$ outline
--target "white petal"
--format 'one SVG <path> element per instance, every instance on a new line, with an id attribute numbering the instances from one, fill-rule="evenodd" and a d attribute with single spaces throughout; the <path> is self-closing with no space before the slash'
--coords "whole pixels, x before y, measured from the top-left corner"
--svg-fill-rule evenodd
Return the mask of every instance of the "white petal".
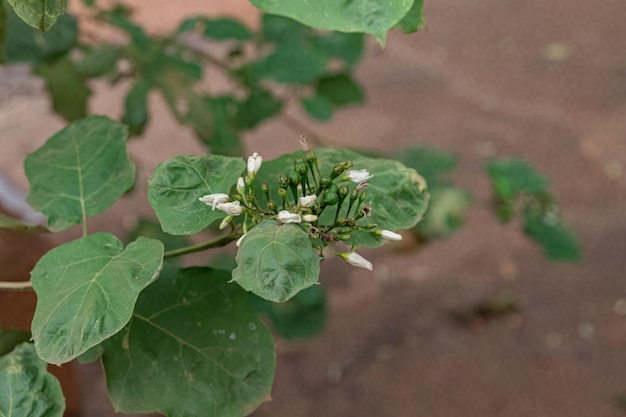
<path id="1" fill-rule="evenodd" d="M 354 266 L 370 270 L 370 271 L 373 270 L 373 266 L 371 262 L 364 258 L 360 255 L 355 252 L 348 253 L 346 257 L 344 253 L 344 259 L 350 264 Z"/>
<path id="2" fill-rule="evenodd" d="M 384 239 L 395 241 L 399 241 L 402 240 L 402 235 L 399 234 L 388 230 L 383 230 L 380 232 L 380 236 Z"/>

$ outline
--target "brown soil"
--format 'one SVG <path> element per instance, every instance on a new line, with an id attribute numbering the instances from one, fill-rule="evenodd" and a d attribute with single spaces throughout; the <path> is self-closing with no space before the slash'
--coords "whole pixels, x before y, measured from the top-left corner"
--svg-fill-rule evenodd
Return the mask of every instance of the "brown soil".
<path id="1" fill-rule="evenodd" d="M 374 274 L 356 270 L 339 261 L 325 263 L 321 276 L 329 294 L 329 324 L 322 338 L 292 344 L 278 340 L 278 367 L 272 402 L 263 405 L 254 416 L 543 417 L 625 417 L 615 399 L 626 394 L 626 176 L 626 70 L 626 4 L 621 0 L 588 1 L 576 0 L 484 0 L 468 2 L 441 0 L 426 3 L 428 30 L 408 37 L 394 32 L 383 51 L 373 40 L 358 74 L 368 93 L 367 106 L 341 111 L 331 123 L 310 126 L 338 145 L 391 151 L 416 143 L 457 151 L 463 160 L 455 178 L 475 195 L 466 226 L 450 239 L 433 243 L 415 252 L 380 250 L 363 253 L 375 263 Z M 489 188 L 481 166 L 484 157 L 494 155 L 523 157 L 552 178 L 552 189 L 561 202 L 564 216 L 577 229 L 584 246 L 584 259 L 578 264 L 552 264 L 512 226 L 499 225 L 489 207 Z M 15 163 L 63 124 L 47 110 L 46 96 L 37 88 L 0 101 L 0 174 L 25 187 L 25 179 Z M 156 95 L 151 103 L 155 116 L 144 138 L 130 145 L 146 179 L 156 163 L 172 155 L 202 151 L 186 129 L 177 127 Z M 2 234 L 0 258 L 3 278 L 22 279 L 48 245 L 77 235 L 74 231 L 52 238 L 19 238 Z M 522 300 L 520 311 L 503 318 L 460 325 L 450 314 L 507 291 Z M 269 157 L 298 148 L 298 133 L 273 120 L 245 138 L 248 148 Z M 134 2 L 146 23 L 169 29 L 186 10 L 209 10 L 206 1 L 175 2 Z M 150 213 L 140 186 L 136 198 L 116 204 L 112 212 L 96 217 L 92 229 L 120 232 L 138 216 Z M 81 370 L 82 408 L 89 417 L 112 416 L 96 368 Z M 92 111 L 117 116 L 124 89 L 97 84 Z M 249 20 L 255 13 L 244 0 L 228 3 Z M 300 111 L 294 107 L 288 113 L 300 118 Z M 3 312 L 0 325 L 9 324 Z"/>

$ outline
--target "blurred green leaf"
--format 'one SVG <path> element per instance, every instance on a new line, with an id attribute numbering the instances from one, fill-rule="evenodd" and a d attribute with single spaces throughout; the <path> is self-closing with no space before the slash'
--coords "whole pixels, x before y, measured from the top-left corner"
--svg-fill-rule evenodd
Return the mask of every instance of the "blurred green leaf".
<path id="1" fill-rule="evenodd" d="M 412 33 L 422 29 L 426 27 L 424 19 L 423 8 L 423 0 L 415 0 L 412 7 L 402 20 L 396 24 L 396 27 L 403 31 L 405 33 Z"/>
<path id="2" fill-rule="evenodd" d="M 257 312 L 267 317 L 272 324 L 279 335 L 285 339 L 292 340 L 310 338 L 317 336 L 323 331 L 325 327 L 327 314 L 326 307 L 326 298 L 323 286 L 319 285 L 314 285 L 299 292 L 293 297 L 287 301 L 282 303 L 275 303 L 251 294 L 252 304 Z"/>
<path id="3" fill-rule="evenodd" d="M 285 45 L 277 48 L 269 55 L 264 58 L 260 61 L 250 65 L 251 76 L 255 79 L 261 79 L 266 78 L 271 79 L 277 82 L 291 84 L 306 84 L 314 80 L 326 71 L 327 55 L 320 51 L 303 45 Z"/>
<path id="4" fill-rule="evenodd" d="M 361 103 L 364 101 L 364 94 L 359 84 L 354 80 L 350 74 L 346 73 L 342 73 L 322 78 L 318 81 L 316 89 L 318 95 L 326 97 L 336 106 L 345 106 L 345 105 Z"/>
<path id="5" fill-rule="evenodd" d="M 454 233 L 464 222 L 469 204 L 471 200 L 469 193 L 452 186 L 437 186 L 429 189 L 431 197 L 429 202 L 429 206 L 422 221 L 416 227 L 420 235 L 428 239 L 441 238 L 447 237 Z"/>
<path id="6" fill-rule="evenodd" d="M 67 0 L 6 0 L 13 8 L 15 12 L 24 22 L 33 27 L 42 31 L 47 31 L 65 12 Z"/>
<path id="7" fill-rule="evenodd" d="M 89 78 L 102 76 L 110 72 L 115 68 L 118 58 L 118 53 L 115 48 L 109 45 L 99 45 L 95 47 L 87 49 L 82 57 L 79 61 L 74 63 L 75 69 L 82 75 Z"/>
<path id="8" fill-rule="evenodd" d="M 360 60 L 364 52 L 365 38 L 364 34 L 355 33 L 331 32 L 329 33 L 316 36 L 311 39 L 312 44 L 332 56 L 339 58 L 349 66 L 355 66 Z"/>
<path id="9" fill-rule="evenodd" d="M 51 62 L 41 62 L 36 65 L 34 73 L 45 80 L 47 90 L 52 100 L 52 107 L 55 112 L 63 117 L 67 121 L 71 122 L 81 118 L 86 117 L 87 113 L 88 100 L 92 90 L 86 85 L 86 79 L 78 72 L 73 63 L 66 58 L 62 58 Z"/>
<path id="10" fill-rule="evenodd" d="M 9 353 L 19 344 L 23 342 L 27 342 L 30 340 L 31 336 L 30 332 L 18 330 L 4 328 L 0 327 L 0 357 Z"/>
<path id="11" fill-rule="evenodd" d="M 545 192 L 548 186 L 548 179 L 524 161 L 517 159 L 502 158 L 497 160 L 489 161 L 486 165 L 486 169 L 491 181 L 496 195 L 505 200 L 509 200 L 514 198 L 521 192 L 532 194 L 537 194 Z"/>
<path id="12" fill-rule="evenodd" d="M 149 81 L 144 78 L 139 78 L 128 92 L 125 101 L 125 109 L 121 122 L 128 126 L 130 135 L 141 135 L 149 119 L 148 106 L 148 95 L 153 86 Z"/>
<path id="13" fill-rule="evenodd" d="M 72 16 L 67 14 L 58 19 L 57 23 L 48 31 L 43 33 L 33 29 L 18 18 L 12 10 L 5 8 L 6 16 L 6 29 L 4 48 L 4 53 L 6 62 L 38 62 L 45 59 L 50 59 L 64 54 L 77 44 L 78 40 L 77 36 L 78 32 L 76 19 Z"/>
<path id="14" fill-rule="evenodd" d="M 528 212 L 524 218 L 524 232 L 542 247 L 548 259 L 555 261 L 575 261 L 580 259 L 580 249 L 577 237 L 572 229 L 556 216 L 542 215 L 538 213 Z"/>
<path id="15" fill-rule="evenodd" d="M 306 39 L 314 33 L 312 29 L 292 19 L 286 17 L 269 14 L 263 14 L 261 22 L 261 32 L 264 40 L 268 42 L 281 43 L 298 43 Z"/>
<path id="16" fill-rule="evenodd" d="M 300 99 L 301 104 L 308 115 L 317 120 L 322 121 L 330 120 L 333 114 L 334 108 L 333 104 L 326 96 L 316 95 L 312 97 L 304 97 Z"/>
<path id="17" fill-rule="evenodd" d="M 278 114 L 282 108 L 282 101 L 273 96 L 270 92 L 261 90 L 253 92 L 244 101 L 240 103 L 238 110 L 234 118 L 234 122 L 237 127 L 245 129 L 253 129 L 261 122 Z"/>
<path id="18" fill-rule="evenodd" d="M 204 36 L 212 39 L 221 40 L 238 40 L 242 41 L 251 39 L 251 34 L 247 27 L 235 20 L 227 18 L 219 18 L 217 19 L 205 19 L 205 25 Z"/>
<path id="19" fill-rule="evenodd" d="M 214 153 L 222 155 L 231 156 L 241 155 L 243 152 L 241 141 L 238 131 L 235 129 L 233 121 L 239 105 L 233 96 L 218 96 L 216 97 L 205 97 L 204 99 L 208 106 L 213 123 L 213 130 L 209 139 L 207 142 Z"/>
<path id="20" fill-rule="evenodd" d="M 403 149 L 393 154 L 393 158 L 401 162 L 408 167 L 412 168 L 419 172 L 426 181 L 429 187 L 442 183 L 441 175 L 456 169 L 458 162 L 457 156 L 451 152 L 430 147 L 414 147 Z"/>

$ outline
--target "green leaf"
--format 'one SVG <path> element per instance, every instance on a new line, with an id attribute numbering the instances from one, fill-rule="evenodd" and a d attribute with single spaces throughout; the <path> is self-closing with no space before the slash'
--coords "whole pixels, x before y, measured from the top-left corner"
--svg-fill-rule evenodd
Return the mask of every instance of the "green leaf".
<path id="1" fill-rule="evenodd" d="M 423 8 L 423 0 L 414 0 L 413 6 L 410 10 L 405 16 L 396 26 L 405 33 L 413 33 L 426 27 L 424 19 Z"/>
<path id="2" fill-rule="evenodd" d="M 319 285 L 314 285 L 297 293 L 294 297 L 283 303 L 276 303 L 268 301 L 256 296 L 252 296 L 252 304 L 259 313 L 265 315 L 273 325 L 277 333 L 285 339 L 292 340 L 310 338 L 317 336 L 323 331 L 326 323 L 326 298 L 323 286 Z"/>
<path id="3" fill-rule="evenodd" d="M 555 261 L 575 261 L 580 259 L 580 249 L 577 237 L 572 229 L 556 216 L 542 215 L 538 213 L 529 212 L 525 215 L 524 222 L 524 232 L 542 247 L 548 259 Z"/>
<path id="4" fill-rule="evenodd" d="M 114 70 L 118 59 L 118 53 L 115 48 L 109 45 L 100 45 L 86 50 L 83 56 L 78 62 L 74 63 L 76 70 L 82 75 L 86 77 L 100 77 Z"/>
<path id="5" fill-rule="evenodd" d="M 332 33 L 320 35 L 311 39 L 312 43 L 316 46 L 332 56 L 336 56 L 345 62 L 348 66 L 353 67 L 359 62 L 364 52 L 365 40 L 364 34 L 354 33 L 330 32 Z"/>
<path id="6" fill-rule="evenodd" d="M 345 106 L 345 105 L 362 103 L 364 100 L 364 94 L 359 84 L 358 85 L 349 73 L 343 73 L 322 78 L 318 81 L 316 89 L 318 95 L 324 96 L 336 106 Z"/>
<path id="7" fill-rule="evenodd" d="M 7 0 L 14 10 L 17 15 L 25 22 L 29 25 L 42 31 L 47 31 L 65 12 L 67 0 Z"/>
<path id="8" fill-rule="evenodd" d="M 269 14 L 263 14 L 261 22 L 262 27 L 261 32 L 263 39 L 268 42 L 281 43 L 298 43 L 306 39 L 313 34 L 313 30 L 309 27 L 302 24 L 292 19 L 280 16 Z"/>
<path id="9" fill-rule="evenodd" d="M 23 232 L 40 233 L 46 233 L 51 231 L 44 227 L 37 225 L 32 225 L 25 223 L 21 221 L 0 213 L 0 229 L 19 231 Z"/>
<path id="10" fill-rule="evenodd" d="M 453 153 L 447 151 L 429 147 L 417 147 L 404 149 L 394 154 L 392 158 L 401 162 L 408 167 L 412 168 L 419 172 L 421 176 L 425 179 L 429 187 L 442 183 L 441 176 L 456 169 L 458 162 L 458 157 Z"/>
<path id="11" fill-rule="evenodd" d="M 0 356 L 10 353 L 20 343 L 29 341 L 32 335 L 28 332 L 19 330 L 8 329 L 0 327 Z"/>
<path id="12" fill-rule="evenodd" d="M 6 38 L 4 46 L 6 62 L 38 62 L 45 59 L 53 58 L 66 53 L 78 43 L 78 32 L 76 19 L 73 16 L 66 14 L 58 20 L 56 25 L 48 31 L 44 33 L 34 30 L 18 18 L 12 10 L 6 10 Z"/>
<path id="13" fill-rule="evenodd" d="M 245 168 L 245 162 L 240 158 L 211 155 L 193 156 L 179 156 L 172 158 L 157 166 L 148 184 L 148 198 L 161 223 L 163 230 L 168 233 L 178 235 L 187 235 L 199 232 L 215 221 L 226 217 L 226 213 L 219 210 L 215 210 L 198 200 L 202 196 L 215 193 L 228 193 Z"/>
<path id="14" fill-rule="evenodd" d="M 125 99 L 125 111 L 121 122 L 128 126 L 131 135 L 140 135 L 143 131 L 148 121 L 149 116 L 148 111 L 148 105 L 147 101 L 149 92 L 152 88 L 152 84 L 144 78 L 139 78 L 129 91 Z"/>
<path id="15" fill-rule="evenodd" d="M 320 257 L 314 253 L 307 233 L 298 226 L 291 224 L 279 225 L 274 221 L 265 221 L 247 233 L 241 242 L 236 258 L 238 266 L 232 272 L 233 280 L 245 289 L 267 300 L 278 302 L 286 301 L 302 290 L 318 283 L 320 268 Z"/>
<path id="16" fill-rule="evenodd" d="M 327 55 L 319 50 L 301 45 L 285 45 L 278 48 L 272 53 L 259 62 L 252 64 L 250 69 L 254 78 L 268 78 L 280 83 L 293 84 L 305 84 L 309 83 L 317 78 L 326 71 Z"/>
<path id="17" fill-rule="evenodd" d="M 430 188 L 430 194 L 431 196 L 428 209 L 425 214 L 423 220 L 417 225 L 417 229 L 422 236 L 428 239 L 443 238 L 449 236 L 453 233 L 464 223 L 468 207 L 471 200 L 469 193 L 452 186 L 439 186 Z"/>
<path id="18" fill-rule="evenodd" d="M 213 153 L 222 155 L 231 156 L 242 155 L 243 152 L 240 137 L 232 122 L 238 108 L 237 102 L 233 96 L 204 97 L 204 100 L 209 109 L 213 125 L 213 129 L 209 138 L 201 137 L 210 147 Z"/>
<path id="19" fill-rule="evenodd" d="M 192 268 L 180 271 L 172 276 L 163 276 L 141 294 L 131 321 L 125 329 L 106 343 L 103 361 L 109 393 L 116 410 L 129 413 L 159 412 L 170 417 L 196 416 L 217 417 L 244 417 L 269 398 L 275 367 L 275 355 L 271 336 L 249 309 L 245 301 L 246 295 L 238 286 L 227 284 L 228 272 L 205 268 Z"/>
<path id="20" fill-rule="evenodd" d="M 310 26 L 320 29 L 335 30 L 345 32 L 364 32 L 373 34 L 383 44 L 385 40 L 386 33 L 408 13 L 413 4 L 413 0 L 390 0 L 383 2 L 379 0 L 352 0 L 348 1 L 320 0 L 312 3 L 307 0 L 250 0 L 255 6 L 266 12 L 289 17 Z"/>
<path id="21" fill-rule="evenodd" d="M 114 236 L 108 233 L 97 233 L 52 249 L 39 260 L 31 274 L 31 280 L 38 299 L 32 326 L 33 337 L 38 356 L 50 363 L 60 364 L 70 361 L 121 330 L 130 319 L 139 292 L 157 278 L 163 263 L 163 244 L 157 240 L 141 237 L 126 247 Z"/>
<path id="22" fill-rule="evenodd" d="M 523 192 L 529 194 L 538 194 L 543 193 L 547 190 L 548 184 L 547 178 L 533 168 L 524 161 L 517 159 L 511 159 L 504 158 L 490 161 L 486 165 L 486 169 L 492 183 L 495 194 L 504 200 L 514 199 L 519 193 Z"/>
<path id="23" fill-rule="evenodd" d="M 66 120 L 70 122 L 86 116 L 88 99 L 91 94 L 91 90 L 87 87 L 85 78 L 78 73 L 73 63 L 66 58 L 62 58 L 51 62 L 41 62 L 35 68 L 35 74 L 41 77 L 45 80 L 47 90 L 51 97 L 53 109 L 56 113 L 60 115 Z"/>
<path id="24" fill-rule="evenodd" d="M 308 115 L 317 120 L 322 121 L 330 120 L 332 117 L 334 108 L 332 103 L 326 96 L 316 95 L 310 98 L 304 97 L 299 100 Z"/>
<path id="25" fill-rule="evenodd" d="M 282 107 L 282 101 L 273 96 L 269 91 L 254 91 L 247 99 L 241 103 L 235 116 L 234 121 L 236 126 L 245 129 L 252 129 L 265 120 L 273 117 L 281 111 Z"/>
<path id="26" fill-rule="evenodd" d="M 205 25 L 204 36 L 212 39 L 221 40 L 249 40 L 251 36 L 250 32 L 246 26 L 232 19 L 224 18 L 217 19 L 205 19 Z"/>
<path id="27" fill-rule="evenodd" d="M 47 364 L 38 358 L 32 343 L 21 343 L 12 352 L 0 358 L 0 409 L 0 415 L 14 417 L 62 417 L 65 409 L 65 402 L 59 381 L 46 370 Z"/>
<path id="28" fill-rule="evenodd" d="M 95 215 L 104 211 L 134 184 L 135 168 L 129 159 L 126 148 L 127 129 L 121 124 L 103 116 L 90 116 L 71 124 L 54 135 L 40 148 L 27 156 L 24 165 L 25 171 L 31 187 L 27 200 L 33 208 L 49 216 L 49 228 L 54 231 L 64 230 L 83 221 L 86 217 Z"/>

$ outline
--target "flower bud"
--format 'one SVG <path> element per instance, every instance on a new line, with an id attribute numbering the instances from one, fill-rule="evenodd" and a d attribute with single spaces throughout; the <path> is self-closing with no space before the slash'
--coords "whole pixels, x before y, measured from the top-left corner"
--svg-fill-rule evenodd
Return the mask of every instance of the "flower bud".
<path id="1" fill-rule="evenodd" d="M 261 166 L 263 159 L 259 154 L 255 152 L 248 159 L 247 163 L 247 167 L 248 173 L 252 176 L 257 173 Z"/>
<path id="2" fill-rule="evenodd" d="M 373 267 L 372 263 L 360 255 L 355 252 L 348 253 L 344 253 L 340 254 L 343 259 L 351 265 L 361 268 L 367 269 L 371 271 Z"/>
<path id="3" fill-rule="evenodd" d="M 332 179 L 328 177 L 323 177 L 321 180 L 321 184 L 322 188 L 326 189 L 330 187 L 333 183 Z"/>
<path id="4" fill-rule="evenodd" d="M 318 216 L 311 214 L 305 214 L 302 218 L 305 222 L 312 223 L 318 220 Z"/>
<path id="5" fill-rule="evenodd" d="M 332 192 L 327 192 L 329 193 L 325 193 L 325 196 L 324 201 L 326 205 L 333 205 L 337 203 L 338 201 L 338 196 L 336 193 Z"/>
<path id="6" fill-rule="evenodd" d="M 245 182 L 243 177 L 239 177 L 237 183 L 237 190 L 240 192 L 244 192 L 245 188 Z"/>
<path id="7" fill-rule="evenodd" d="M 272 200 L 271 199 L 268 203 L 268 210 L 273 213 L 277 212 L 277 204 Z"/>
<path id="8" fill-rule="evenodd" d="M 278 213 L 277 218 L 279 222 L 284 223 L 301 223 L 301 218 L 300 214 L 296 213 L 291 213 L 287 210 L 283 210 Z"/>
<path id="9" fill-rule="evenodd" d="M 232 221 L 233 220 L 233 216 L 231 215 L 227 215 L 222 221 L 219 226 L 219 229 L 222 230 L 228 226 Z"/>
<path id="10" fill-rule="evenodd" d="M 222 211 L 226 212 L 228 214 L 235 216 L 237 216 L 241 214 L 243 209 L 241 206 L 239 201 L 232 201 L 234 202 L 229 202 L 221 203 L 217 204 L 217 208 Z"/>
<path id="11" fill-rule="evenodd" d="M 287 176 L 281 175 L 280 175 L 279 179 L 279 183 L 280 187 L 286 189 L 289 185 L 289 179 Z"/>
<path id="12" fill-rule="evenodd" d="M 371 179 L 373 176 L 369 173 L 367 169 L 363 169 L 359 170 L 350 170 L 347 172 L 349 180 L 355 183 L 359 183 Z"/>
<path id="13" fill-rule="evenodd" d="M 295 171 L 291 171 L 288 176 L 291 187 L 299 185 L 301 181 L 301 177 L 299 173 Z"/>
<path id="14" fill-rule="evenodd" d="M 338 193 L 339 197 L 343 199 L 344 198 L 348 195 L 349 191 L 348 187 L 347 186 L 343 186 L 339 188 Z"/>
<path id="15" fill-rule="evenodd" d="M 376 234 L 380 237 L 387 240 L 398 241 L 402 240 L 402 235 L 399 234 L 388 230 L 384 230 L 380 231 L 377 231 Z"/>
<path id="16" fill-rule="evenodd" d="M 199 200 L 207 205 L 211 206 L 213 210 L 221 203 L 225 203 L 228 199 L 229 198 L 228 194 L 220 193 L 216 193 L 212 194 L 206 195 L 200 198 L 199 199 Z"/>
<path id="17" fill-rule="evenodd" d="M 242 241 L 246 235 L 246 234 L 242 235 L 236 242 L 236 246 L 239 247 L 240 247 Z"/>
<path id="18" fill-rule="evenodd" d="M 295 161 L 294 165 L 295 171 L 299 173 L 302 177 L 306 175 L 308 171 L 308 167 L 305 161 L 301 158 L 300 158 Z"/>
<path id="19" fill-rule="evenodd" d="M 301 206 L 305 208 L 308 208 L 314 205 L 318 197 L 314 194 L 310 195 L 308 195 L 304 197 L 300 197 L 299 200 Z"/>

